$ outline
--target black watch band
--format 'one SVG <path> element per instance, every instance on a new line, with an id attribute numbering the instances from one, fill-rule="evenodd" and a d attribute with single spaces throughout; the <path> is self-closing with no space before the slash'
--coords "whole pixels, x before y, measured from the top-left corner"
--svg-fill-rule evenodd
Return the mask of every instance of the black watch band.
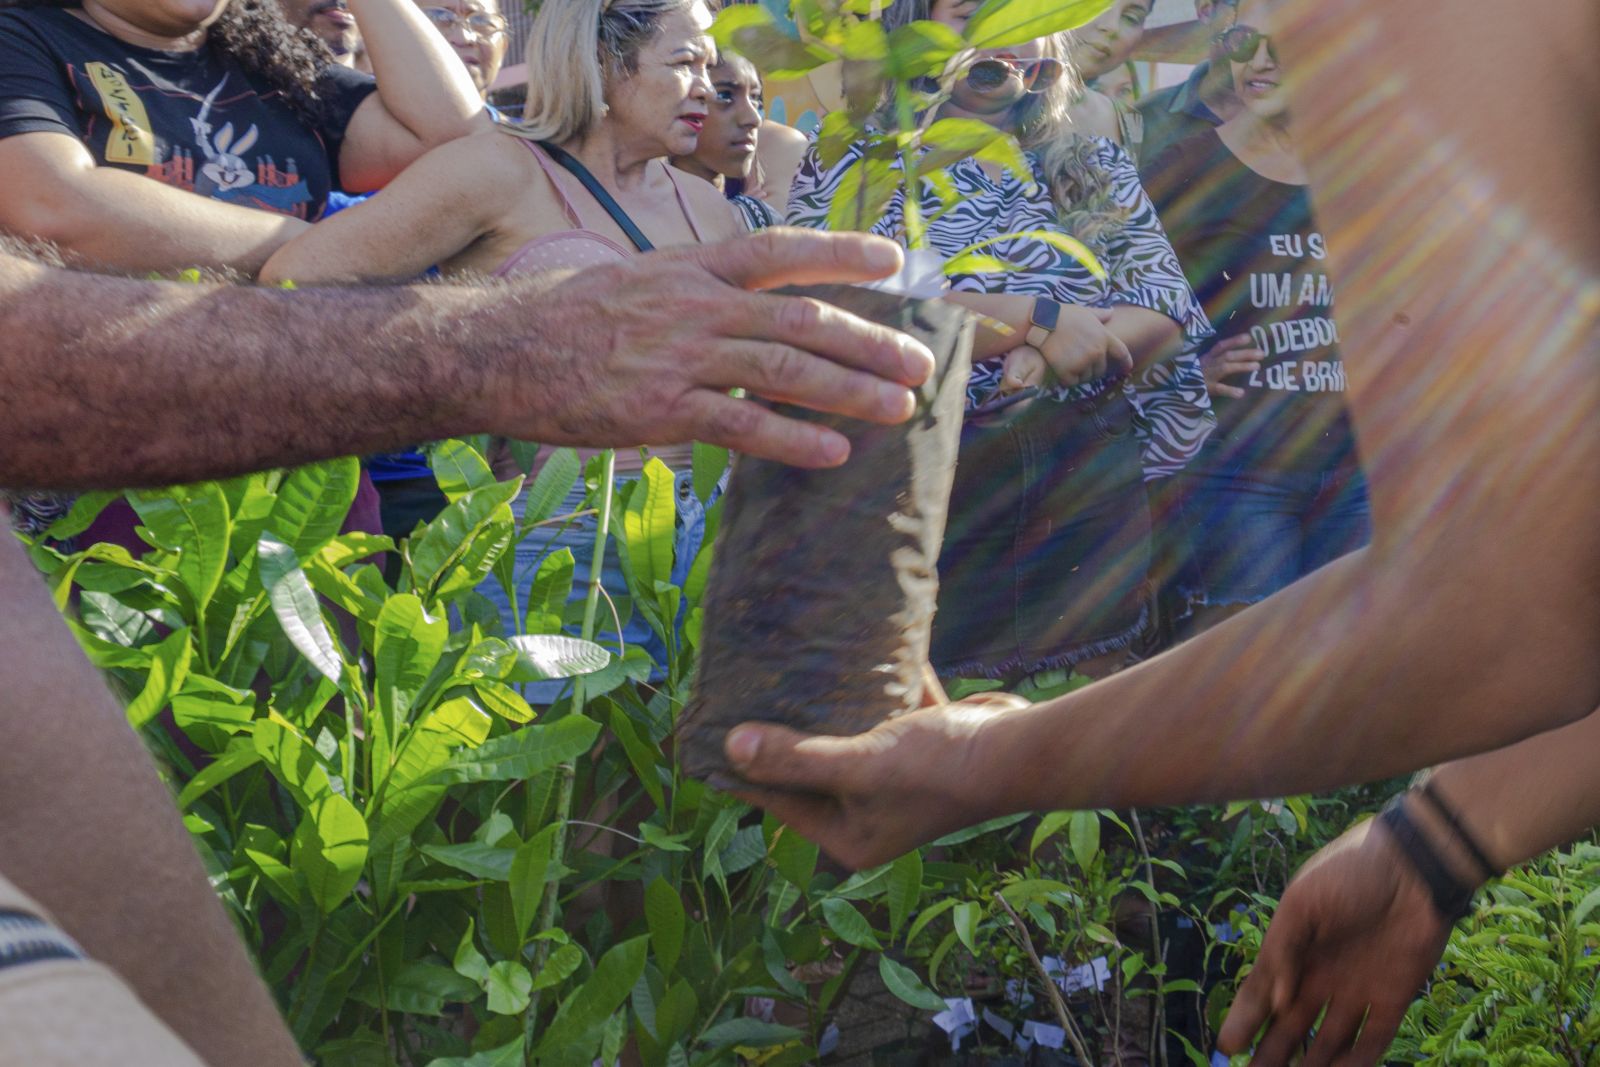
<path id="1" fill-rule="evenodd" d="M 1057 327 L 1061 311 L 1061 304 L 1046 297 L 1036 297 L 1030 312 L 1030 326 L 1026 335 L 1026 342 L 1036 349 L 1041 348 L 1051 334 Z"/>
<path id="2" fill-rule="evenodd" d="M 1475 887 L 1460 881 L 1441 858 L 1433 845 L 1411 819 L 1404 806 L 1405 793 L 1390 800 L 1378 818 L 1392 836 L 1401 852 L 1427 887 L 1436 910 L 1448 923 L 1452 925 L 1472 912 Z"/>

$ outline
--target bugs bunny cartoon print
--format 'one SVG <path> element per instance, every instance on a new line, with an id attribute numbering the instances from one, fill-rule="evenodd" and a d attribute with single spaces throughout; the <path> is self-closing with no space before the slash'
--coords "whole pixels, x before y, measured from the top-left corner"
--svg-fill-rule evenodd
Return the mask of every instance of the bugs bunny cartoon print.
<path id="1" fill-rule="evenodd" d="M 206 161 L 202 166 L 196 181 L 196 191 L 220 199 L 232 199 L 228 194 L 254 184 L 256 175 L 242 156 L 259 140 L 259 129 L 253 124 L 236 140 L 233 122 L 229 122 L 214 133 L 210 120 L 212 108 L 229 78 L 225 75 L 203 100 L 198 116 L 190 119 L 196 142 Z"/>

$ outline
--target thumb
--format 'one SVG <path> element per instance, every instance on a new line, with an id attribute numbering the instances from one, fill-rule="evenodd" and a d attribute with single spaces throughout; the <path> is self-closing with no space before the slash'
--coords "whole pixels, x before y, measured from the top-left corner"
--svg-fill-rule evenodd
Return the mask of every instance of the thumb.
<path id="1" fill-rule="evenodd" d="M 834 794 L 842 780 L 841 763 L 852 749 L 848 739 L 814 736 L 773 724 L 745 723 L 733 728 L 724 739 L 724 751 L 733 769 L 747 781 L 755 785 L 826 794 Z"/>
<path id="2" fill-rule="evenodd" d="M 879 279 L 899 270 L 904 258 L 899 246 L 883 238 L 857 233 L 830 233 L 800 228 L 774 227 L 755 234 L 665 254 L 696 261 L 713 275 L 737 287 L 754 290 L 783 286 L 825 283 L 847 283 Z"/>

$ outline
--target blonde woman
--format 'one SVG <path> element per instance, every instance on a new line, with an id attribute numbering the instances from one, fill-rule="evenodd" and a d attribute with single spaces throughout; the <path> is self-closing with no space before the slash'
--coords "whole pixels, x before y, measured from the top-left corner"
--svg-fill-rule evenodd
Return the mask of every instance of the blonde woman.
<path id="1" fill-rule="evenodd" d="M 523 124 L 486 132 L 425 156 L 374 199 L 329 220 L 286 245 L 265 265 L 264 282 L 405 281 L 438 264 L 446 277 L 568 270 L 615 261 L 648 246 L 660 248 L 728 238 L 744 232 L 732 206 L 711 183 L 669 167 L 667 158 L 694 154 L 712 102 L 708 68 L 716 53 L 706 33 L 713 16 L 704 0 L 566 0 L 545 4 L 535 18 L 527 55 L 531 79 Z M 562 546 L 574 549 L 581 584 L 592 551 L 593 520 L 580 520 L 555 537 L 533 536 L 517 547 L 514 587 L 524 590 L 545 554 Z M 904 390 L 865 390 L 849 400 L 844 414 L 882 421 L 901 415 L 910 397 Z M 680 560 L 692 559 L 703 523 L 693 491 L 680 492 Z M 652 450 L 687 480 L 690 445 Z M 637 476 L 644 463 L 636 449 L 617 453 L 618 476 Z M 652 633 L 636 618 L 623 633 L 628 643 L 650 645 Z M 608 591 L 626 593 L 619 571 L 604 576 Z M 502 619 L 510 630 L 520 614 L 502 599 Z M 583 499 L 581 482 L 568 501 L 579 511 Z M 592 324 L 599 346 L 607 324 Z M 483 591 L 498 599 L 499 586 L 493 583 Z"/>
<path id="2" fill-rule="evenodd" d="M 932 660 L 942 675 L 979 674 L 1011 681 L 1065 667 L 1100 675 L 1119 666 L 1146 618 L 1144 586 L 1150 553 L 1150 521 L 1142 479 L 1181 466 L 1207 432 L 1204 381 L 1197 376 L 1186 404 L 1153 411 L 1127 385 L 1132 373 L 1169 369 L 1180 355 L 1193 370 L 1193 349 L 1210 331 L 1126 154 L 1109 140 L 1071 137 L 1066 114 L 1077 85 L 1060 38 L 979 55 L 940 114 L 986 122 L 1019 137 L 1034 172 L 1020 176 L 970 157 L 947 168 L 961 202 L 929 224 L 929 244 L 947 258 L 975 241 L 1028 231 L 1075 233 L 1093 246 L 1109 274 L 1099 276 L 1050 243 L 1029 236 L 1004 240 L 987 250 L 1018 268 L 1007 272 L 956 275 L 950 298 L 1010 327 L 1010 331 L 980 329 L 949 528 L 940 562 L 941 608 L 934 627 Z M 789 222 L 821 227 L 844 175 L 863 155 L 857 145 L 832 169 L 809 152 L 791 191 Z M 892 24 L 929 16 L 960 30 L 976 4 L 950 0 L 903 0 L 887 13 Z M 873 231 L 902 241 L 903 198 L 897 194 Z M 985 414 L 1030 388 L 1044 395 L 1001 416 Z M 923 217 L 932 217 L 941 207 L 928 190 Z M 1144 448 L 1135 430 L 1136 416 L 1148 434 Z"/>

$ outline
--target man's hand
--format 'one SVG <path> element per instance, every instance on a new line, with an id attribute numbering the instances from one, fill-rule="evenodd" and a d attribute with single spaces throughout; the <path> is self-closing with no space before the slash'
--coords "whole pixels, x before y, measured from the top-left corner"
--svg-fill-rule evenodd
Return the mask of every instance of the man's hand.
<path id="1" fill-rule="evenodd" d="M 1435 909 L 1427 889 L 1383 829 L 1370 820 L 1348 831 L 1307 862 L 1290 884 L 1269 927 L 1257 963 L 1243 985 L 1218 1038 L 1219 1049 L 1234 1054 L 1246 1051 L 1263 1024 L 1268 1024 L 1251 1061 L 1252 1067 L 1288 1065 L 1315 1026 L 1317 1035 L 1301 1063 L 1304 1067 L 1366 1067 L 1380 1063 L 1412 1000 L 1442 954 L 1451 929 Z"/>
<path id="2" fill-rule="evenodd" d="M 724 749 L 733 768 L 745 781 L 729 786 L 736 795 L 763 807 L 845 865 L 859 869 L 890 861 L 912 848 L 987 817 L 983 798 L 967 791 L 987 779 L 973 767 L 976 739 L 988 721 L 1028 706 L 1023 698 L 995 693 L 923 709 L 885 723 L 867 733 L 850 737 L 811 736 L 775 725 L 748 723 L 731 730 Z"/>
<path id="3" fill-rule="evenodd" d="M 1062 307 L 1057 327 L 1045 341 L 1040 350 L 1051 371 L 1064 384 L 1070 386 L 1096 380 L 1110 374 L 1127 374 L 1133 369 L 1133 358 L 1126 344 L 1107 328 L 1113 312 L 1109 309 L 1097 309 L 1067 305 Z"/>
<path id="4" fill-rule="evenodd" d="M 1210 395 L 1238 399 L 1246 396 L 1243 387 L 1225 384 L 1225 379 L 1235 376 L 1259 371 L 1266 354 L 1259 349 L 1250 335 L 1240 334 L 1220 340 L 1201 356 L 1201 363 Z"/>
<path id="5" fill-rule="evenodd" d="M 883 424 L 905 421 L 914 411 L 913 389 L 932 375 L 935 361 L 923 344 L 818 301 L 760 292 L 776 286 L 871 280 L 897 271 L 902 253 L 892 242 L 864 235 L 777 229 L 721 243 L 643 255 L 619 264 L 585 270 L 552 284 L 548 276 L 527 279 L 541 313 L 540 347 L 516 362 L 527 370 L 516 383 L 486 383 L 499 432 L 552 443 L 594 445 L 663 444 L 698 440 L 799 466 L 824 468 L 845 462 L 848 439 L 834 430 L 780 416 L 761 404 L 727 395 L 734 388 L 768 399 Z M 514 307 L 493 312 L 514 335 L 518 309 Z"/>

